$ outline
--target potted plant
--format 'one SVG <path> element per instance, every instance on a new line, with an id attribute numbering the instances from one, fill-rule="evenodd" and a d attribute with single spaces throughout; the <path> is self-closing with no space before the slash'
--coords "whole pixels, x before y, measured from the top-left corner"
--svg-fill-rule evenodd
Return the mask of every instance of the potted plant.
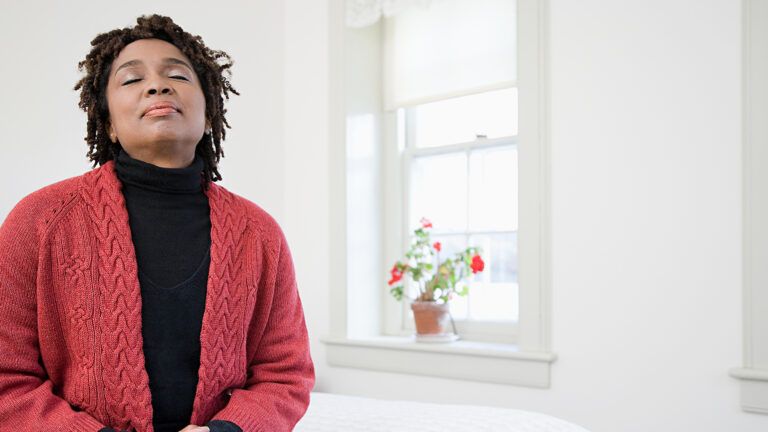
<path id="1" fill-rule="evenodd" d="M 440 261 L 441 242 L 432 242 L 430 236 L 431 222 L 424 217 L 420 221 L 421 226 L 414 231 L 415 236 L 403 260 L 396 261 L 390 271 L 389 292 L 399 301 L 405 297 L 411 300 L 411 308 L 414 314 L 417 341 L 452 341 L 458 338 L 449 307 L 449 302 L 455 295 L 466 296 L 470 290 L 465 279 L 484 270 L 484 264 L 479 247 L 468 247 L 463 251 Z M 420 290 L 416 298 L 404 295 L 403 276 L 407 273 Z M 451 333 L 448 327 L 449 318 L 452 329 Z"/>

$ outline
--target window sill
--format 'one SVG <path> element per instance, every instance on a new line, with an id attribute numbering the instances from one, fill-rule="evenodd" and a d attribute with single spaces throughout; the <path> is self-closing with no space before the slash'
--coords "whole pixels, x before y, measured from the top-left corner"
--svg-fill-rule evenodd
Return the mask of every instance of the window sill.
<path id="1" fill-rule="evenodd" d="M 320 339 L 326 346 L 328 363 L 333 366 L 422 375 L 539 388 L 548 388 L 550 384 L 550 366 L 556 359 L 556 354 L 549 352 L 523 352 L 515 345 L 461 340 L 448 343 L 418 343 L 410 337 L 386 336 L 366 338 L 347 338 L 325 337 Z"/>
<path id="2" fill-rule="evenodd" d="M 729 371 L 731 376 L 741 380 L 741 399 L 742 409 L 745 411 L 764 414 L 768 414 L 768 371 L 759 369 L 741 368 L 734 368 Z"/>

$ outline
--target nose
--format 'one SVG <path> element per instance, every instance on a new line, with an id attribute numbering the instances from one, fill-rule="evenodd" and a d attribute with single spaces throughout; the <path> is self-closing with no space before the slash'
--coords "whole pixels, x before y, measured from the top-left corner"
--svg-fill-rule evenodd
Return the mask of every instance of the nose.
<path id="1" fill-rule="evenodd" d="M 169 86 L 168 86 L 164 84 L 162 85 L 154 85 L 150 86 L 147 90 L 147 94 L 150 95 L 154 95 L 158 93 L 163 94 L 171 94 L 173 93 L 173 89 Z"/>
<path id="2" fill-rule="evenodd" d="M 155 74 L 155 75 L 148 77 L 146 82 L 145 95 L 150 96 L 155 95 L 159 93 L 164 95 L 167 94 L 171 94 L 175 92 L 171 84 L 171 81 L 159 74 Z"/>

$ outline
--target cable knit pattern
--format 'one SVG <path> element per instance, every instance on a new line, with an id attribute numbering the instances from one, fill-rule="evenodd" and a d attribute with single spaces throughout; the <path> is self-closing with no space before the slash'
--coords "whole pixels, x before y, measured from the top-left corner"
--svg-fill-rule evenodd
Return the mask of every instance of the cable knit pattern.
<path id="1" fill-rule="evenodd" d="M 50 430 L 95 432 L 105 427 L 136 432 L 153 432 L 151 394 L 144 360 L 141 326 L 141 293 L 126 206 L 112 160 L 82 175 L 57 182 L 29 194 L 16 205 L 0 227 L 0 353 L 0 432 Z M 257 205 L 212 182 L 207 192 L 211 210 L 211 260 L 201 334 L 201 355 L 198 381 L 190 423 L 201 425 L 213 420 L 231 421 L 246 431 L 290 431 L 305 413 L 315 378 L 302 306 L 297 289 L 292 259 L 283 233 L 275 220 Z"/>
<path id="2" fill-rule="evenodd" d="M 222 359 L 245 359 L 244 315 L 246 306 L 245 296 L 238 294 L 247 292 L 244 286 L 248 269 L 244 263 L 246 248 L 236 246 L 237 236 L 251 236 L 247 229 L 247 219 L 242 208 L 238 213 L 234 213 L 237 204 L 230 195 L 220 194 L 218 190 L 211 190 L 210 194 L 216 197 L 209 200 L 211 212 L 224 216 L 217 220 L 211 220 L 211 267 L 213 274 L 209 277 L 216 282 L 214 285 L 218 292 L 208 292 L 206 302 L 212 305 L 213 309 L 221 312 L 216 323 L 204 320 L 201 332 L 201 340 L 207 340 L 213 344 L 201 353 L 200 381 L 197 387 L 193 410 L 193 420 L 201 423 L 223 407 L 206 403 L 205 395 L 223 390 L 213 386 L 240 387 L 246 383 L 238 381 L 243 377 L 232 374 L 233 364 Z M 239 370 L 245 372 L 244 365 L 238 365 Z M 204 362 L 202 356 L 207 356 Z"/>
<path id="3" fill-rule="evenodd" d="M 104 374 L 107 417 L 118 429 L 127 429 L 130 423 L 143 430 L 152 431 L 151 420 L 152 411 L 148 377 L 144 369 L 143 347 L 141 337 L 141 292 L 138 280 L 135 252 L 131 241 L 127 210 L 122 193 L 113 193 L 120 190 L 121 185 L 112 171 L 113 163 L 106 168 L 84 175 L 82 192 L 94 230 L 96 246 L 101 252 L 97 258 L 97 283 L 99 287 L 107 287 L 100 292 L 103 297 L 101 302 L 102 320 L 104 324 L 104 344 L 113 348 L 103 356 L 105 367 L 113 373 Z"/>

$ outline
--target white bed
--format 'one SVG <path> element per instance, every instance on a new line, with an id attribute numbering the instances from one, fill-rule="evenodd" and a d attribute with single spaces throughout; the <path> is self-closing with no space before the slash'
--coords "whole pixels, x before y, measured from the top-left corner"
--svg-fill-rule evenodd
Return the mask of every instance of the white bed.
<path id="1" fill-rule="evenodd" d="M 296 425 L 294 432 L 356 431 L 375 432 L 471 432 L 475 431 L 524 432 L 590 432 L 581 427 L 551 416 L 529 411 L 472 405 L 441 404 L 399 400 L 394 401 L 317 392 L 312 392 L 309 406 L 305 415 Z"/>

